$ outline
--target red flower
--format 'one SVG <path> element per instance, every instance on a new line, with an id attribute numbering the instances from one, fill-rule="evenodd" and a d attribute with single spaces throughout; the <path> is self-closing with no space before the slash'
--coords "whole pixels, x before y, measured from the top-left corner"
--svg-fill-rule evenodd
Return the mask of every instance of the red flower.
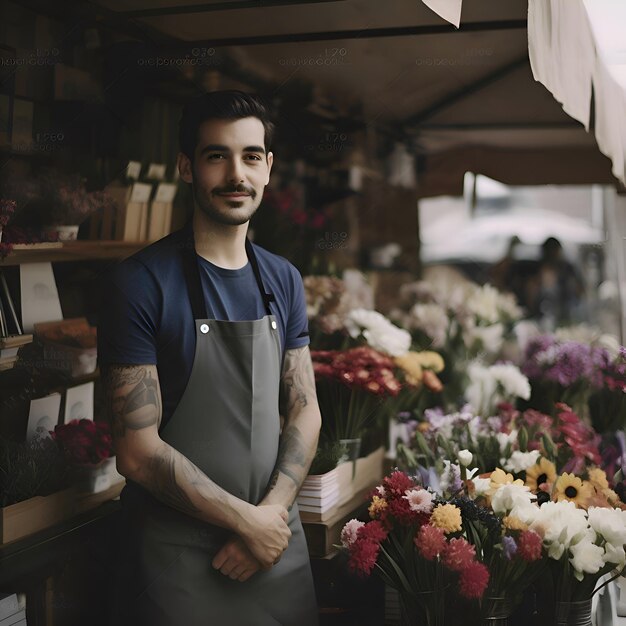
<path id="1" fill-rule="evenodd" d="M 519 556 L 524 560 L 530 562 L 535 561 L 541 558 L 542 548 L 542 539 L 537 533 L 531 530 L 528 530 L 521 533 L 517 542 Z"/>
<path id="2" fill-rule="evenodd" d="M 420 513 L 411 509 L 408 500 L 401 498 L 388 500 L 388 505 L 385 511 L 386 514 L 394 517 L 401 525 L 410 525 L 414 523 L 419 519 L 424 517 L 424 515 L 420 515 Z M 426 515 L 427 519 L 430 516 Z"/>
<path id="3" fill-rule="evenodd" d="M 475 558 L 475 547 L 463 538 L 450 539 L 450 541 L 446 546 L 442 554 L 442 562 L 451 570 L 459 572 L 464 570 Z"/>
<path id="4" fill-rule="evenodd" d="M 380 544 L 374 542 L 368 539 L 363 539 L 359 537 L 353 543 L 350 548 L 349 566 L 351 570 L 361 575 L 369 575 L 374 567 L 380 548 Z"/>
<path id="5" fill-rule="evenodd" d="M 365 524 L 365 525 L 359 528 L 357 538 L 377 543 L 380 543 L 387 538 L 388 532 L 380 521 L 375 520 Z"/>
<path id="6" fill-rule="evenodd" d="M 422 557 L 428 560 L 433 560 L 445 549 L 446 545 L 445 533 L 442 529 L 426 524 L 421 527 L 414 539 L 415 546 Z"/>
<path id="7" fill-rule="evenodd" d="M 476 598 L 481 598 L 489 582 L 489 570 L 484 564 L 477 561 L 472 561 L 461 573 L 459 579 L 459 591 L 462 596 L 469 599 Z"/>
<path id="8" fill-rule="evenodd" d="M 384 478 L 383 483 L 386 492 L 392 496 L 400 497 L 404 496 L 406 491 L 413 488 L 415 485 L 408 475 L 401 471 L 394 471 L 391 475 Z"/>

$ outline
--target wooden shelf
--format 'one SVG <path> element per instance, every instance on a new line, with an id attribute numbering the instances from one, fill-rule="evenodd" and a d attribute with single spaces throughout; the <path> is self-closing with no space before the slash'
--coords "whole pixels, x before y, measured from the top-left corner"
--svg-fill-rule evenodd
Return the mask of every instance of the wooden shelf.
<path id="1" fill-rule="evenodd" d="M 131 255 L 152 242 L 103 241 L 79 240 L 79 241 L 58 242 L 62 245 L 44 243 L 36 244 L 15 244 L 15 248 L 4 260 L 0 261 L 0 266 L 20 265 L 24 263 L 45 262 L 56 262 L 90 260 L 122 259 Z"/>

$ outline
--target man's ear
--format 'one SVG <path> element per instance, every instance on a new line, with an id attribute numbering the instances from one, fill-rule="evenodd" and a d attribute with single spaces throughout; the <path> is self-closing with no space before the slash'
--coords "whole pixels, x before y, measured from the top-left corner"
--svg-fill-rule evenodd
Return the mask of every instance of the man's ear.
<path id="1" fill-rule="evenodd" d="M 271 151 L 267 153 L 268 173 L 267 179 L 265 185 L 269 184 L 271 170 L 273 163 L 273 154 Z"/>
<path id="2" fill-rule="evenodd" d="M 191 161 L 185 153 L 179 152 L 177 158 L 177 165 L 179 172 L 181 180 L 186 183 L 193 183 L 193 170 Z"/>

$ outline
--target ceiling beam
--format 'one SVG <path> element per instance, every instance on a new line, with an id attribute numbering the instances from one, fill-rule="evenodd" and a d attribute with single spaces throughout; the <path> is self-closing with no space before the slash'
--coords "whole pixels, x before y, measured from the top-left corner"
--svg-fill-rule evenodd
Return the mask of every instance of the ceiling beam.
<path id="1" fill-rule="evenodd" d="M 144 9 L 114 11 L 118 14 L 127 18 L 142 18 L 164 16 L 178 15 L 231 10 L 254 9 L 278 6 L 314 4 L 337 2 L 344 2 L 347 0 L 238 0 L 232 0 L 229 2 L 218 2 L 210 4 L 197 4 L 177 6 L 172 6 Z"/>
<path id="2" fill-rule="evenodd" d="M 475 32 L 482 32 L 527 29 L 527 19 L 512 20 L 476 22 L 461 24 L 459 30 L 449 24 L 423 25 L 380 28 L 370 28 L 330 31 L 294 33 L 204 39 L 196 41 L 181 41 L 180 46 L 185 48 L 202 47 L 235 46 L 293 43 L 320 41 L 366 39 L 389 37 L 422 36 L 444 34 L 459 34 Z"/>
<path id="3" fill-rule="evenodd" d="M 483 89 L 500 80 L 514 71 L 520 68 L 528 65 L 528 57 L 525 55 L 502 67 L 501 67 L 472 83 L 448 94 L 433 104 L 403 121 L 402 126 L 408 130 L 411 127 L 419 126 L 426 120 Z"/>

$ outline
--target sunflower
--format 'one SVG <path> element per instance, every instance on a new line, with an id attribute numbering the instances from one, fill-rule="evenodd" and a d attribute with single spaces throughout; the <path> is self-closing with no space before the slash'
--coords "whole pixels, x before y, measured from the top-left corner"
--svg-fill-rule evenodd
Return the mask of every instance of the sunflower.
<path id="1" fill-rule="evenodd" d="M 556 481 L 553 498 L 557 501 L 569 500 L 581 508 L 586 508 L 594 493 L 592 485 L 588 482 L 584 481 L 572 474 L 563 473 Z"/>
<path id="2" fill-rule="evenodd" d="M 532 492 L 537 492 L 542 484 L 547 483 L 552 486 L 557 479 L 556 468 L 552 462 L 542 457 L 541 457 L 537 463 L 526 470 L 526 480 L 525 484 L 529 487 Z"/>

